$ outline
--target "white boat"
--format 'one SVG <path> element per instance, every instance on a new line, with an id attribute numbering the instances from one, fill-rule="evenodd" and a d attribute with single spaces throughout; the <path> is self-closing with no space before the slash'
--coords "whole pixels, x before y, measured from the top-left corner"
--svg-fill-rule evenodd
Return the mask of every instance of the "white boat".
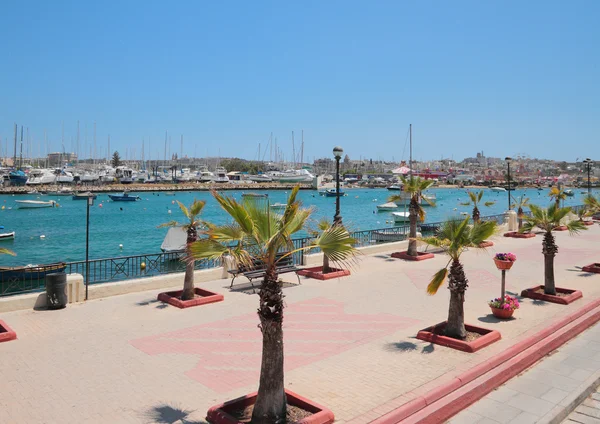
<path id="1" fill-rule="evenodd" d="M 17 206 L 19 209 L 30 208 L 39 208 L 54 207 L 56 203 L 55 201 L 48 201 L 26 200 L 16 200 Z"/>
<path id="2" fill-rule="evenodd" d="M 489 189 L 493 192 L 506 192 L 506 189 L 503 187 L 492 187 Z"/>
<path id="3" fill-rule="evenodd" d="M 93 172 L 85 172 L 81 177 L 80 179 L 82 183 L 92 183 L 98 181 L 100 178 L 101 177 L 97 174 Z"/>
<path id="4" fill-rule="evenodd" d="M 398 223 L 399 222 L 409 222 L 410 218 L 409 217 L 409 212 L 392 212 L 392 217 L 393 215 L 394 222 Z"/>
<path id="5" fill-rule="evenodd" d="M 34 169 L 29 173 L 29 177 L 25 185 L 36 185 L 51 184 L 55 183 L 57 177 L 51 170 L 43 169 Z"/>
<path id="6" fill-rule="evenodd" d="M 271 172 L 270 175 L 272 179 L 281 183 L 312 183 L 315 176 L 305 169 L 300 169 L 296 170 L 287 170 L 283 172 Z"/>
<path id="7" fill-rule="evenodd" d="M 129 184 L 133 183 L 134 179 L 134 170 L 130 168 L 124 166 L 120 166 L 116 168 L 115 172 L 115 176 L 121 184 Z"/>
<path id="8" fill-rule="evenodd" d="M 187 240 L 187 232 L 181 227 L 170 227 L 161 245 L 161 251 L 166 253 L 173 252 L 180 252 L 184 250 L 186 246 Z"/>
<path id="9" fill-rule="evenodd" d="M 287 204 L 283 203 L 275 203 L 270 206 L 272 210 L 285 210 L 287 206 Z"/>
<path id="10" fill-rule="evenodd" d="M 202 166 L 197 173 L 197 178 L 199 182 L 204 183 L 213 182 L 215 178 L 215 177 L 214 173 L 210 172 L 206 166 Z"/>
<path id="11" fill-rule="evenodd" d="M 259 183 L 262 182 L 272 182 L 273 180 L 274 179 L 270 176 L 265 174 L 259 174 L 255 175 L 248 175 L 247 180 Z"/>
<path id="12" fill-rule="evenodd" d="M 392 202 L 388 202 L 388 203 L 377 205 L 377 210 L 380 211 L 394 211 L 398 209 L 398 205 L 395 204 L 397 203 Z"/>
<path id="13" fill-rule="evenodd" d="M 229 177 L 227 176 L 227 172 L 225 168 L 221 167 L 217 167 L 215 171 L 215 176 L 213 181 L 217 183 L 225 183 L 229 182 Z"/>
<path id="14" fill-rule="evenodd" d="M 56 178 L 56 183 L 63 184 L 73 183 L 74 181 L 74 177 L 72 173 L 68 171 L 64 170 L 60 170 L 59 174 Z"/>
<path id="15" fill-rule="evenodd" d="M 14 232 L 4 233 L 0 233 L 0 241 L 13 240 L 14 240 L 15 236 L 15 232 L 13 231 Z"/>

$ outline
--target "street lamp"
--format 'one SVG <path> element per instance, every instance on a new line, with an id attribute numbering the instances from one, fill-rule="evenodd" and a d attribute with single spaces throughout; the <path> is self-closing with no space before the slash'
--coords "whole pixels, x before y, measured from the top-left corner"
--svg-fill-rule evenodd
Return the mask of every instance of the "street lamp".
<path id="1" fill-rule="evenodd" d="M 591 167 L 593 162 L 590 158 L 586 158 L 583 162 L 584 162 L 587 168 L 587 172 L 588 184 L 587 183 L 588 189 L 588 196 L 591 196 L 591 188 L 590 175 Z"/>
<path id="2" fill-rule="evenodd" d="M 336 212 L 333 221 L 334 225 L 342 224 L 342 218 L 340 212 L 340 193 L 339 170 L 340 160 L 343 153 L 343 149 L 339 146 L 335 146 L 333 150 L 333 154 L 336 161 Z"/>
<path id="3" fill-rule="evenodd" d="M 505 160 L 507 162 L 508 170 L 507 174 L 508 190 L 508 210 L 511 210 L 511 197 L 510 193 L 511 189 L 511 185 L 510 168 L 510 164 L 512 160 L 512 158 L 508 157 L 506 157 Z"/>
<path id="4" fill-rule="evenodd" d="M 86 290 L 85 299 L 88 300 L 89 273 L 89 222 L 90 206 L 93 206 L 94 196 L 92 193 L 90 193 L 87 200 L 87 206 L 86 229 L 86 277 L 85 282 Z"/>

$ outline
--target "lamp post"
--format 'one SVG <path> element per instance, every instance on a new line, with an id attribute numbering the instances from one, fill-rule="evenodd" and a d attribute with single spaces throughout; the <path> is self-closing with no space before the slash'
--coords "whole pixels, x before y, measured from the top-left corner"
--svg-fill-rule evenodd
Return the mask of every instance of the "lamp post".
<path id="1" fill-rule="evenodd" d="M 86 228 L 86 273 L 85 286 L 86 288 L 85 299 L 88 300 L 89 272 L 89 222 L 90 206 L 93 206 L 94 195 L 90 193 L 87 200 Z"/>
<path id="2" fill-rule="evenodd" d="M 505 160 L 507 163 L 508 169 L 507 173 L 508 191 L 508 210 L 511 210 L 511 194 L 510 196 L 511 189 L 511 185 L 510 168 L 510 164 L 512 160 L 512 158 L 508 157 L 506 157 Z"/>
<path id="3" fill-rule="evenodd" d="M 340 160 L 343 153 L 343 149 L 339 146 L 335 146 L 333 150 L 333 154 L 335 158 L 336 162 L 336 210 L 333 221 L 334 226 L 342 223 L 342 218 L 340 212 L 340 191 L 339 172 Z"/>
<path id="4" fill-rule="evenodd" d="M 591 188 L 590 173 L 591 169 L 592 161 L 590 158 L 586 158 L 583 162 L 584 162 L 587 168 L 587 180 L 588 180 L 587 184 L 588 192 L 588 196 L 591 196 Z"/>

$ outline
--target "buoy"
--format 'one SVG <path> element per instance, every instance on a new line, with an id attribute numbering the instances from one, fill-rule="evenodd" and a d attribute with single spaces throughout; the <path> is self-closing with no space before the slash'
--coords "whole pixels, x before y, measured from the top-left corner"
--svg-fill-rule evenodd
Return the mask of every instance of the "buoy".
<path id="1" fill-rule="evenodd" d="M 168 214 L 171 214 L 172 213 L 171 210 L 168 210 Z"/>
<path id="2" fill-rule="evenodd" d="M 172 204 L 175 204 L 175 201 L 172 201 Z"/>
<path id="3" fill-rule="evenodd" d="M 103 206 L 101 202 L 98 206 L 98 207 L 102 208 Z"/>
<path id="4" fill-rule="evenodd" d="M 147 267 L 146 266 L 145 262 L 142 262 L 140 265 L 140 269 L 143 270 Z"/>
<path id="5" fill-rule="evenodd" d="M 122 249 L 123 249 L 123 244 L 119 244 L 119 248 Z"/>
<path id="6" fill-rule="evenodd" d="M 4 204 L 1 209 L 4 210 L 5 208 Z"/>
<path id="7" fill-rule="evenodd" d="M 45 239 L 45 235 L 40 235 L 40 239 Z"/>

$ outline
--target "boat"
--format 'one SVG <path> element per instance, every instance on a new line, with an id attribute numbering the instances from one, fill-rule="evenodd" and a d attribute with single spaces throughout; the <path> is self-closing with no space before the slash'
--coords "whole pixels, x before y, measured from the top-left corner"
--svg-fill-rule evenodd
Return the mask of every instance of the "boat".
<path id="1" fill-rule="evenodd" d="M 213 182 L 215 178 L 215 177 L 214 173 L 210 172 L 206 166 L 202 166 L 197 173 L 197 178 L 199 182 L 204 183 Z"/>
<path id="2" fill-rule="evenodd" d="M 90 198 L 90 197 L 95 200 L 97 197 L 97 195 L 90 192 L 86 192 L 88 193 L 75 193 L 72 197 L 73 200 L 84 200 Z"/>
<path id="3" fill-rule="evenodd" d="M 221 167 L 217 167 L 215 171 L 216 176 L 215 176 L 213 181 L 216 183 L 225 183 L 229 182 L 229 178 L 227 175 L 227 171 L 225 168 Z"/>
<path id="4" fill-rule="evenodd" d="M 330 188 L 332 189 L 326 189 L 324 193 L 325 196 L 328 197 L 335 197 L 337 196 L 337 192 L 336 189 Z M 341 197 L 345 195 L 345 194 L 341 189 L 339 192 L 339 196 Z"/>
<path id="5" fill-rule="evenodd" d="M 25 185 L 28 179 L 28 176 L 21 170 L 13 170 L 9 172 L 9 179 L 11 183 L 11 185 L 17 186 L 21 186 Z"/>
<path id="6" fill-rule="evenodd" d="M 34 169 L 29 173 L 29 177 L 26 183 L 27 186 L 34 185 L 38 185 L 51 184 L 55 183 L 56 179 L 56 175 L 50 170 L 46 169 Z"/>
<path id="7" fill-rule="evenodd" d="M 506 192 L 506 189 L 503 187 L 492 187 L 489 189 L 493 192 Z"/>
<path id="8" fill-rule="evenodd" d="M 133 169 L 129 168 L 125 166 L 120 166 L 116 168 L 115 172 L 115 176 L 120 183 L 123 184 L 132 184 L 135 178 Z"/>
<path id="9" fill-rule="evenodd" d="M 71 196 L 74 194 L 73 193 L 72 189 L 68 188 L 61 188 L 61 189 L 54 191 L 48 191 L 48 195 L 53 196 Z"/>
<path id="10" fill-rule="evenodd" d="M 574 195 L 575 193 L 570 189 L 566 189 L 565 191 L 564 189 L 564 194 L 569 197 L 575 196 Z"/>
<path id="11" fill-rule="evenodd" d="M 283 203 L 275 203 L 271 205 L 270 204 L 270 208 L 274 210 L 285 210 L 287 206 L 287 204 Z"/>
<path id="12" fill-rule="evenodd" d="M 402 190 L 402 186 L 397 184 L 394 184 L 387 187 L 387 189 L 391 191 L 398 191 Z"/>
<path id="13" fill-rule="evenodd" d="M 48 201 L 26 200 L 16 200 L 17 206 L 19 209 L 32 208 L 39 208 L 54 207 L 56 203 L 54 200 Z"/>
<path id="14" fill-rule="evenodd" d="M 269 174 L 273 181 L 277 181 L 281 183 L 312 183 L 314 179 L 314 175 L 305 169 L 300 169 L 296 170 L 287 170 L 283 172 L 270 172 Z"/>
<path id="15" fill-rule="evenodd" d="M 242 197 L 255 198 L 264 198 L 268 197 L 268 194 L 266 193 L 242 193 Z"/>
<path id="16" fill-rule="evenodd" d="M 17 267 L 0 267 L 0 281 L 19 281 L 34 280 L 43 278 L 48 274 L 62 272 L 66 269 L 66 263 L 62 262 L 54 263 L 42 265 L 34 265 L 30 264 L 25 266 Z"/>
<path id="17" fill-rule="evenodd" d="M 15 231 L 7 233 L 0 233 L 0 241 L 14 240 L 15 236 Z"/>
<path id="18" fill-rule="evenodd" d="M 410 219 L 409 215 L 411 214 L 408 212 L 392 212 L 392 217 L 393 215 L 394 222 L 398 223 L 399 222 L 409 222 Z"/>
<path id="19" fill-rule="evenodd" d="M 257 183 L 266 182 L 271 182 L 274 180 L 269 175 L 263 174 L 259 174 L 255 175 L 249 175 L 246 180 L 252 181 Z"/>
<path id="20" fill-rule="evenodd" d="M 185 249 L 187 241 L 187 232 L 181 227 L 170 227 L 160 247 L 162 252 L 168 253 L 177 252 L 181 252 Z"/>
<path id="21" fill-rule="evenodd" d="M 123 194 L 119 195 L 108 195 L 111 200 L 114 201 L 135 201 L 140 200 L 142 199 L 138 196 L 132 196 L 128 194 L 130 193 L 124 192 Z"/>
<path id="22" fill-rule="evenodd" d="M 65 184 L 73 183 L 74 181 L 74 177 L 72 173 L 64 169 L 58 169 L 57 172 L 56 183 Z"/>
<path id="23" fill-rule="evenodd" d="M 398 209 L 398 205 L 395 204 L 397 203 L 389 202 L 388 203 L 377 205 L 377 210 L 380 211 L 394 211 Z"/>

